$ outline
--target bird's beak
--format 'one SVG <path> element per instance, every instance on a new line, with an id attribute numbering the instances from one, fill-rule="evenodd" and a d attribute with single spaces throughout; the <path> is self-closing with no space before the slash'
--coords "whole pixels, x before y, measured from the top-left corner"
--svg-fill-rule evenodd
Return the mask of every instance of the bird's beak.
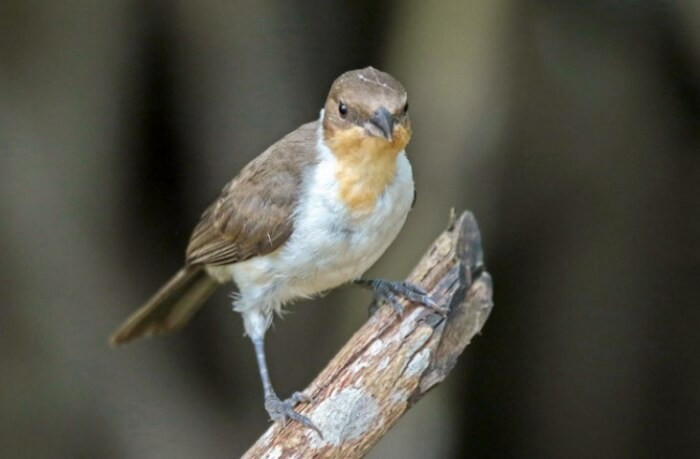
<path id="1" fill-rule="evenodd" d="M 370 133 L 381 136 L 390 142 L 392 141 L 394 122 L 392 115 L 386 108 L 382 107 L 376 111 L 370 119 L 369 122 L 373 128 L 378 128 L 378 133 L 376 129 L 369 129 Z"/>

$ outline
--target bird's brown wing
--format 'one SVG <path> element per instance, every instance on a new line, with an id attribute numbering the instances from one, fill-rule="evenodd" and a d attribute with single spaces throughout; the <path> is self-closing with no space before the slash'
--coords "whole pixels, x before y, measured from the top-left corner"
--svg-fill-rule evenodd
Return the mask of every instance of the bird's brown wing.
<path id="1" fill-rule="evenodd" d="M 222 191 L 219 197 L 203 214 L 191 237 L 186 254 L 187 265 L 226 265 L 269 253 L 280 247 L 289 237 L 293 230 L 293 213 L 297 203 L 304 174 L 317 160 L 316 149 L 317 121 L 303 125 L 276 143 L 246 166 L 241 171 Z"/>

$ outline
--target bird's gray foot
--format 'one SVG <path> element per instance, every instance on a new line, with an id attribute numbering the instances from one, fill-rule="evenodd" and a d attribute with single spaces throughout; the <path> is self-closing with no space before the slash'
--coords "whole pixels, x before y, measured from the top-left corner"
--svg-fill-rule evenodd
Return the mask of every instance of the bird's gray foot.
<path id="1" fill-rule="evenodd" d="M 287 418 L 298 422 L 306 427 L 314 430 L 323 438 L 321 431 L 310 419 L 300 414 L 294 410 L 294 406 L 299 402 L 303 402 L 307 403 L 313 401 L 310 397 L 300 392 L 295 392 L 291 397 L 285 400 L 281 400 L 274 394 L 267 396 L 265 400 L 265 408 L 273 421 L 278 422 L 285 426 Z"/>
<path id="2" fill-rule="evenodd" d="M 446 314 L 447 310 L 437 304 L 423 288 L 413 283 L 402 281 L 391 281 L 384 279 L 355 280 L 356 284 L 372 289 L 376 301 L 370 307 L 370 315 L 376 311 L 378 300 L 386 300 L 400 317 L 404 311 L 401 301 L 402 297 L 412 302 L 420 304 L 433 310 L 442 315 Z"/>

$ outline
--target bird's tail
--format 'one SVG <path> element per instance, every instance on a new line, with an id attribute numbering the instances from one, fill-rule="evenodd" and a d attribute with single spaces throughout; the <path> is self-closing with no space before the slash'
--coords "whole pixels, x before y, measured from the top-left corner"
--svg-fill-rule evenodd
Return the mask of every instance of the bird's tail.
<path id="1" fill-rule="evenodd" d="M 147 302 L 130 316 L 115 332 L 110 339 L 110 345 L 116 346 L 140 337 L 166 334 L 174 331 L 184 326 L 193 315 L 217 288 L 219 284 L 200 266 L 189 266 L 181 269 Z"/>

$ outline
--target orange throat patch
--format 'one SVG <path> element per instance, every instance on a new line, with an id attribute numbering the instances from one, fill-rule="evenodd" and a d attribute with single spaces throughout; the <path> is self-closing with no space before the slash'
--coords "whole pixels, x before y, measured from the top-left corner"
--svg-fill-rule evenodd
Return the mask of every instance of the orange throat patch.
<path id="1" fill-rule="evenodd" d="M 339 185 L 339 195 L 341 199 L 353 213 L 362 214 L 370 213 L 374 210 L 377 200 L 394 179 L 396 174 L 396 160 L 398 155 L 407 145 L 411 135 L 410 129 L 403 126 L 397 126 L 391 142 L 368 134 L 361 127 L 355 127 L 343 130 L 326 131 L 324 136 L 326 144 L 338 160 L 338 169 L 335 175 Z"/>

